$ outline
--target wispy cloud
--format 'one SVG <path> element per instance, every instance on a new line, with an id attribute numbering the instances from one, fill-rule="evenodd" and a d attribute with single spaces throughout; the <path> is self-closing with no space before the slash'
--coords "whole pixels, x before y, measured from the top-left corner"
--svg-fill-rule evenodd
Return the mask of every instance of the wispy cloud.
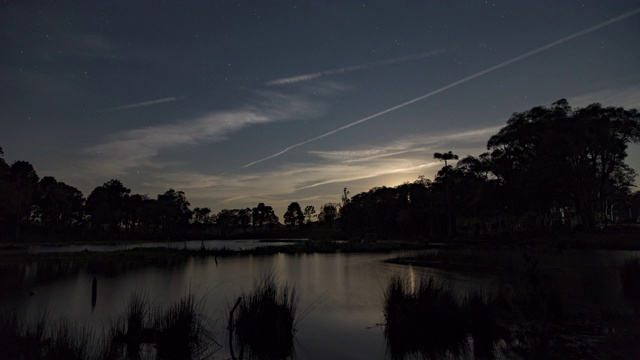
<path id="1" fill-rule="evenodd" d="M 445 50 L 434 50 L 432 51 L 406 56 L 372 62 L 331 69 L 282 78 L 277 79 L 266 82 L 265 85 L 272 86 L 287 85 L 316 79 L 325 76 L 337 74 L 341 74 L 366 69 L 388 65 L 396 64 L 431 57 L 443 53 Z"/>
<path id="2" fill-rule="evenodd" d="M 402 103 L 375 113 L 325 133 L 309 139 L 289 146 L 280 151 L 244 165 L 243 168 L 247 168 L 257 164 L 280 156 L 296 148 L 322 139 L 350 128 L 403 108 L 426 99 L 462 84 L 495 71 L 512 64 L 523 60 L 560 45 L 572 40 L 588 34 L 619 21 L 640 13 L 640 7 L 618 16 L 557 40 L 505 61 L 481 71 L 468 76 L 437 89 Z"/>
<path id="3" fill-rule="evenodd" d="M 319 115 L 323 110 L 322 105 L 308 101 L 302 96 L 293 96 L 274 93 L 263 92 L 258 94 L 258 100 L 251 104 L 234 110 L 226 111 L 213 111 L 204 113 L 197 117 L 165 124 L 122 131 L 110 136 L 102 143 L 86 149 L 85 153 L 90 156 L 89 163 L 97 172 L 118 176 L 126 173 L 128 169 L 139 167 L 164 168 L 173 164 L 160 161 L 155 157 L 163 150 L 186 146 L 224 141 L 232 133 L 252 125 L 288 120 L 295 118 L 309 118 Z"/>
<path id="4" fill-rule="evenodd" d="M 181 100 L 186 99 L 186 96 L 182 96 L 178 97 L 169 97 L 158 99 L 141 102 L 129 104 L 101 110 L 98 112 L 111 112 L 124 110 L 133 108 L 149 106 L 169 102 L 177 101 Z"/>
<path id="5" fill-rule="evenodd" d="M 619 106 L 627 108 L 633 108 L 640 109 L 640 84 L 636 84 L 630 86 L 618 88 L 605 89 L 591 93 L 576 96 L 569 99 L 571 106 L 583 107 L 596 102 L 600 103 L 604 106 Z"/>
<path id="6" fill-rule="evenodd" d="M 454 147 L 474 146 L 479 143 L 486 143 L 490 136 L 498 132 L 501 126 L 490 126 L 490 127 L 460 131 L 458 130 L 446 133 L 441 133 L 414 135 L 394 141 L 384 146 L 377 146 L 374 148 L 354 149 L 334 151 L 309 151 L 309 153 L 322 159 L 332 161 L 337 161 L 347 163 L 368 162 L 374 160 L 387 157 L 397 157 L 401 155 L 404 159 L 411 153 L 422 153 L 434 150 L 443 151 L 442 147 Z"/>

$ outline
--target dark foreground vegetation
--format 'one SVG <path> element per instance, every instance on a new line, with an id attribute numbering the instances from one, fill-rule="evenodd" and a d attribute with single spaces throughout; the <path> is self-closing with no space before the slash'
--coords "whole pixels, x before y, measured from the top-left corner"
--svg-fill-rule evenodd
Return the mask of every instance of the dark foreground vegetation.
<path id="1" fill-rule="evenodd" d="M 339 238 L 355 240 L 400 239 L 436 240 L 441 239 L 505 239 L 559 231 L 592 230 L 613 223 L 637 223 L 640 212 L 640 192 L 631 193 L 636 172 L 625 163 L 628 144 L 640 142 L 640 116 L 637 111 L 592 104 L 584 108 L 573 108 L 562 98 L 548 107 L 540 106 L 512 115 L 505 126 L 488 140 L 486 153 L 460 158 L 452 152 L 433 154 L 445 164 L 432 181 L 424 178 L 392 188 L 378 187 L 351 197 L 346 187 L 339 202 L 325 204 L 316 211 L 313 205 L 302 206 L 294 201 L 289 205 L 281 223 L 271 206 L 261 203 L 252 208 L 226 209 L 213 213 L 208 207 L 191 209 L 184 192 L 170 189 L 154 198 L 133 193 L 118 180 L 113 179 L 96 188 L 85 198 L 78 189 L 48 176 L 40 178 L 29 161 L 17 161 L 10 165 L 6 163 L 0 150 L 0 239 L 6 241 L 77 241 L 149 239 L 256 238 L 289 237 Z"/>
<path id="2" fill-rule="evenodd" d="M 151 305 L 144 294 L 134 293 L 130 297 L 124 313 L 112 319 L 97 337 L 95 332 L 82 327 L 78 327 L 64 320 L 53 321 L 45 314 L 34 320 L 20 318 L 15 314 L 3 314 L 0 318 L 0 352 L 5 359 L 68 359 L 72 360 L 99 359 L 107 360 L 148 358 L 165 359 L 199 359 L 209 357 L 221 348 L 211 333 L 211 321 L 200 313 L 201 309 L 193 294 L 188 295 L 164 308 Z"/>
<path id="3" fill-rule="evenodd" d="M 278 286 L 273 275 L 269 274 L 254 286 L 253 291 L 240 297 L 230 314 L 230 337 L 235 337 L 237 345 L 240 349 L 237 359 L 242 359 L 246 349 L 248 358 L 257 360 L 282 359 L 290 358 L 293 354 L 294 348 L 295 321 L 298 302 L 298 295 L 294 287 L 286 285 Z M 234 347 L 230 338 L 230 348 L 235 359 Z"/>
<path id="4" fill-rule="evenodd" d="M 640 357 L 640 347 L 637 342 L 640 331 L 637 326 L 640 316 L 640 262 L 637 258 L 629 259 L 618 265 L 599 263 L 586 264 L 573 253 L 547 253 L 538 249 L 519 249 L 498 251 L 462 250 L 437 252 L 418 256 L 395 258 L 391 262 L 426 266 L 458 272 L 490 275 L 495 276 L 497 287 L 471 291 L 465 295 L 456 294 L 444 284 L 437 284 L 431 279 L 421 279 L 412 283 L 408 279 L 396 278 L 390 281 L 385 292 L 385 334 L 392 357 L 399 360 L 415 354 L 427 358 L 441 358 L 446 355 L 473 354 L 476 359 L 491 359 L 499 357 L 526 359 L 634 359 Z"/>
<path id="5" fill-rule="evenodd" d="M 150 358 L 171 360 L 204 359 L 210 358 L 222 348 L 213 335 L 214 320 L 202 313 L 202 300 L 197 300 L 194 294 L 189 294 L 164 308 L 151 304 L 144 293 L 137 292 L 131 295 L 123 313 L 110 319 L 101 332 L 97 333 L 64 320 L 53 321 L 44 313 L 36 319 L 28 319 L 12 314 L 0 314 L 0 352 L 3 359 L 30 359 L 109 360 Z M 230 314 L 228 332 L 231 355 L 234 359 L 285 359 L 293 355 L 296 312 L 298 301 L 298 295 L 294 287 L 277 284 L 274 275 L 264 277 L 249 294 L 242 293 Z"/>

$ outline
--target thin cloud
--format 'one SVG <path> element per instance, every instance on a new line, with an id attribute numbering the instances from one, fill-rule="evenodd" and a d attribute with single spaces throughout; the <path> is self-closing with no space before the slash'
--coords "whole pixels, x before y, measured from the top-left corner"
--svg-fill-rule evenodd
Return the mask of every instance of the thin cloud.
<path id="1" fill-rule="evenodd" d="M 439 162 L 431 161 L 430 162 L 413 166 L 399 168 L 381 169 L 371 172 L 354 171 L 354 175 L 340 178 L 332 178 L 298 188 L 297 190 L 303 190 L 336 183 L 340 183 L 342 184 L 350 182 L 374 178 L 381 177 L 386 175 L 406 173 L 414 172 L 439 165 Z"/>
<path id="2" fill-rule="evenodd" d="M 187 96 L 182 96 L 180 97 L 169 97 L 158 99 L 125 105 L 111 108 L 102 110 L 99 112 L 111 112 L 124 110 L 133 108 L 149 106 L 163 103 L 176 101 L 185 99 Z"/>
<path id="3" fill-rule="evenodd" d="M 316 72 L 304 74 L 272 80 L 265 83 L 265 85 L 272 86 L 288 85 L 316 79 L 323 76 L 346 73 L 361 70 L 388 65 L 396 64 L 431 57 L 443 53 L 445 50 L 434 50 L 428 52 L 412 55 L 383 60 L 345 67 L 337 68 Z"/>
<path id="4" fill-rule="evenodd" d="M 379 146 L 374 148 L 353 150 L 325 151 L 309 151 L 308 153 L 325 160 L 349 163 L 364 162 L 382 158 L 408 154 L 409 153 L 429 151 L 444 146 L 450 146 L 454 144 L 458 147 L 479 142 L 486 142 L 490 136 L 498 132 L 501 126 L 493 126 L 484 128 L 451 132 L 446 134 L 414 135 L 393 142 L 385 146 Z"/>
<path id="5" fill-rule="evenodd" d="M 619 106 L 627 108 L 633 108 L 640 109 L 640 84 L 630 86 L 626 87 L 600 90 L 593 93 L 579 95 L 569 99 L 572 106 L 583 107 L 596 102 L 601 104 L 604 106 Z"/>
<path id="6" fill-rule="evenodd" d="M 640 8 L 638 8 L 601 23 L 575 33 L 557 40 L 518 56 L 456 81 L 440 88 L 415 98 L 363 118 L 328 132 L 301 142 L 289 146 L 278 152 L 247 164 L 241 168 L 247 168 L 257 164 L 280 156 L 295 148 L 320 140 L 326 137 L 387 114 L 428 98 L 467 82 L 507 66 L 525 59 L 579 37 L 583 36 L 619 21 L 623 20 L 640 12 Z"/>
<path id="7" fill-rule="evenodd" d="M 85 153 L 91 156 L 88 165 L 100 172 L 114 176 L 125 174 L 128 169 L 142 167 L 165 168 L 175 164 L 162 162 L 157 159 L 157 155 L 163 150 L 184 146 L 191 146 L 204 143 L 220 142 L 226 140 L 228 135 L 249 126 L 278 121 L 283 121 L 295 118 L 307 118 L 315 116 L 323 112 L 322 106 L 312 103 L 301 96 L 291 96 L 262 92 L 260 96 L 263 101 L 261 105 L 248 105 L 240 109 L 220 112 L 215 111 L 206 113 L 194 118 L 178 122 L 128 130 L 117 133 L 111 136 L 104 142 L 86 149 Z"/>

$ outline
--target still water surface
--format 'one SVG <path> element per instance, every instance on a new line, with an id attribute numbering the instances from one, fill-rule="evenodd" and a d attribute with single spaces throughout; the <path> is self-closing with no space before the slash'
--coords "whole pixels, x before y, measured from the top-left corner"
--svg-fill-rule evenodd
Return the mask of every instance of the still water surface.
<path id="1" fill-rule="evenodd" d="M 295 285 L 300 295 L 295 351 L 297 359 L 381 359 L 387 357 L 382 327 L 377 325 L 383 321 L 382 312 L 383 290 L 390 276 L 399 275 L 416 279 L 424 275 L 450 280 L 462 289 L 486 286 L 488 279 L 456 275 L 431 269 L 389 264 L 382 261 L 394 255 L 386 254 L 308 254 L 257 256 L 243 256 L 222 258 L 192 258 L 178 264 L 159 265 L 120 271 L 80 268 L 76 271 L 68 271 L 60 278 L 40 273 L 56 273 L 53 269 L 39 269 L 36 263 L 25 267 L 22 281 L 0 295 L 0 310 L 36 314 L 46 309 L 53 318 L 64 317 L 77 323 L 100 329 L 112 317 L 123 312 L 128 298 L 133 291 L 145 291 L 151 301 L 164 306 L 190 291 L 205 301 L 204 313 L 217 322 L 215 328 L 219 342 L 225 345 L 225 325 L 230 307 L 243 290 L 250 291 L 256 281 L 267 272 L 274 272 L 279 281 Z M 94 309 L 91 305 L 91 283 L 95 275 L 98 283 L 97 302 Z M 229 358 L 226 346 L 215 357 Z"/>
<path id="2" fill-rule="evenodd" d="M 397 275 L 416 280 L 423 276 L 432 276 L 451 285 L 461 294 L 477 289 L 489 291 L 498 287 L 498 281 L 482 275 L 465 275 L 425 268 L 385 263 L 384 260 L 401 254 L 336 254 L 280 254 L 264 256 L 239 256 L 214 259 L 210 257 L 163 261 L 150 265 L 120 262 L 103 264 L 99 266 L 79 266 L 66 262 L 46 265 L 37 263 L 24 264 L 16 275 L 4 275 L 1 279 L 0 310 L 35 315 L 46 309 L 53 319 L 62 317 L 95 329 L 102 329 L 110 317 L 123 313 L 129 296 L 135 291 L 144 291 L 150 300 L 159 305 L 166 305 L 189 292 L 196 293 L 196 297 L 204 301 L 203 313 L 216 322 L 214 328 L 223 349 L 216 354 L 216 358 L 230 359 L 226 343 L 225 327 L 230 307 L 243 290 L 250 291 L 254 283 L 267 273 L 273 272 L 279 281 L 295 285 L 300 295 L 295 349 L 296 359 L 388 359 L 382 325 L 383 291 L 389 279 Z M 638 252 L 592 252 L 571 257 L 592 265 L 602 263 L 606 277 L 586 277 L 584 265 L 566 273 L 573 278 L 566 281 L 580 286 L 573 293 L 585 292 L 590 298 L 607 298 L 606 292 L 618 292 L 613 265 L 630 256 L 638 256 Z M 91 286 L 94 275 L 98 284 L 96 308 L 91 306 Z"/>

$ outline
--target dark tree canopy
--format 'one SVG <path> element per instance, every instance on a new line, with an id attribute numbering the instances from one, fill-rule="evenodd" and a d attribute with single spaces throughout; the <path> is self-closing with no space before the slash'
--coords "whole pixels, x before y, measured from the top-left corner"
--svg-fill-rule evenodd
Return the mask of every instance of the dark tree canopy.
<path id="1" fill-rule="evenodd" d="M 439 152 L 434 153 L 434 159 L 438 159 L 445 162 L 445 166 L 448 166 L 448 163 L 446 163 L 450 160 L 458 160 L 458 155 L 455 154 L 451 151 L 446 152 L 448 153 L 437 153 Z"/>
<path id="2" fill-rule="evenodd" d="M 307 223 L 311 223 L 312 219 L 312 218 L 316 216 L 316 211 L 314 206 L 313 205 L 309 205 L 305 207 L 304 211 L 304 215 Z"/>
<path id="3" fill-rule="evenodd" d="M 628 144 L 640 140 L 640 117 L 637 111 L 611 107 L 604 108 L 599 104 L 592 104 L 584 108 L 572 109 L 566 100 L 562 99 L 547 107 L 536 107 L 522 113 L 514 113 L 504 127 L 488 141 L 488 147 L 493 165 L 493 172 L 504 184 L 511 197 L 510 207 L 517 212 L 532 211 L 541 213 L 552 207 L 573 206 L 585 227 L 593 227 L 603 214 L 610 198 L 620 191 L 627 192 L 635 173 L 624 161 Z"/>
<path id="4" fill-rule="evenodd" d="M 45 177 L 40 180 L 38 188 L 37 212 L 41 220 L 45 225 L 52 226 L 59 226 L 68 227 L 75 223 L 79 223 L 82 221 L 84 201 L 83 194 L 77 189 L 62 182 L 58 182 L 52 177 Z"/>
<path id="5" fill-rule="evenodd" d="M 126 209 L 126 201 L 131 190 L 127 188 L 118 180 L 113 179 L 94 189 L 87 199 L 85 212 L 91 217 L 91 223 L 94 228 L 104 226 L 107 230 L 114 231 L 119 230 L 125 219 Z"/>
<path id="6" fill-rule="evenodd" d="M 275 213 L 272 207 L 268 206 L 263 203 L 259 203 L 256 207 L 252 209 L 252 218 L 254 227 L 262 228 L 266 224 L 269 228 L 273 228 L 278 222 L 278 218 Z"/>
<path id="7" fill-rule="evenodd" d="M 300 205 L 296 202 L 292 202 L 288 207 L 283 217 L 284 219 L 284 224 L 288 226 L 297 227 L 301 226 L 304 222 L 305 216 L 302 210 Z"/>
<path id="8" fill-rule="evenodd" d="M 320 213 L 318 214 L 318 218 L 319 222 L 324 223 L 331 223 L 335 221 L 338 217 L 338 207 L 336 204 L 330 203 L 329 203 L 322 205 Z"/>

